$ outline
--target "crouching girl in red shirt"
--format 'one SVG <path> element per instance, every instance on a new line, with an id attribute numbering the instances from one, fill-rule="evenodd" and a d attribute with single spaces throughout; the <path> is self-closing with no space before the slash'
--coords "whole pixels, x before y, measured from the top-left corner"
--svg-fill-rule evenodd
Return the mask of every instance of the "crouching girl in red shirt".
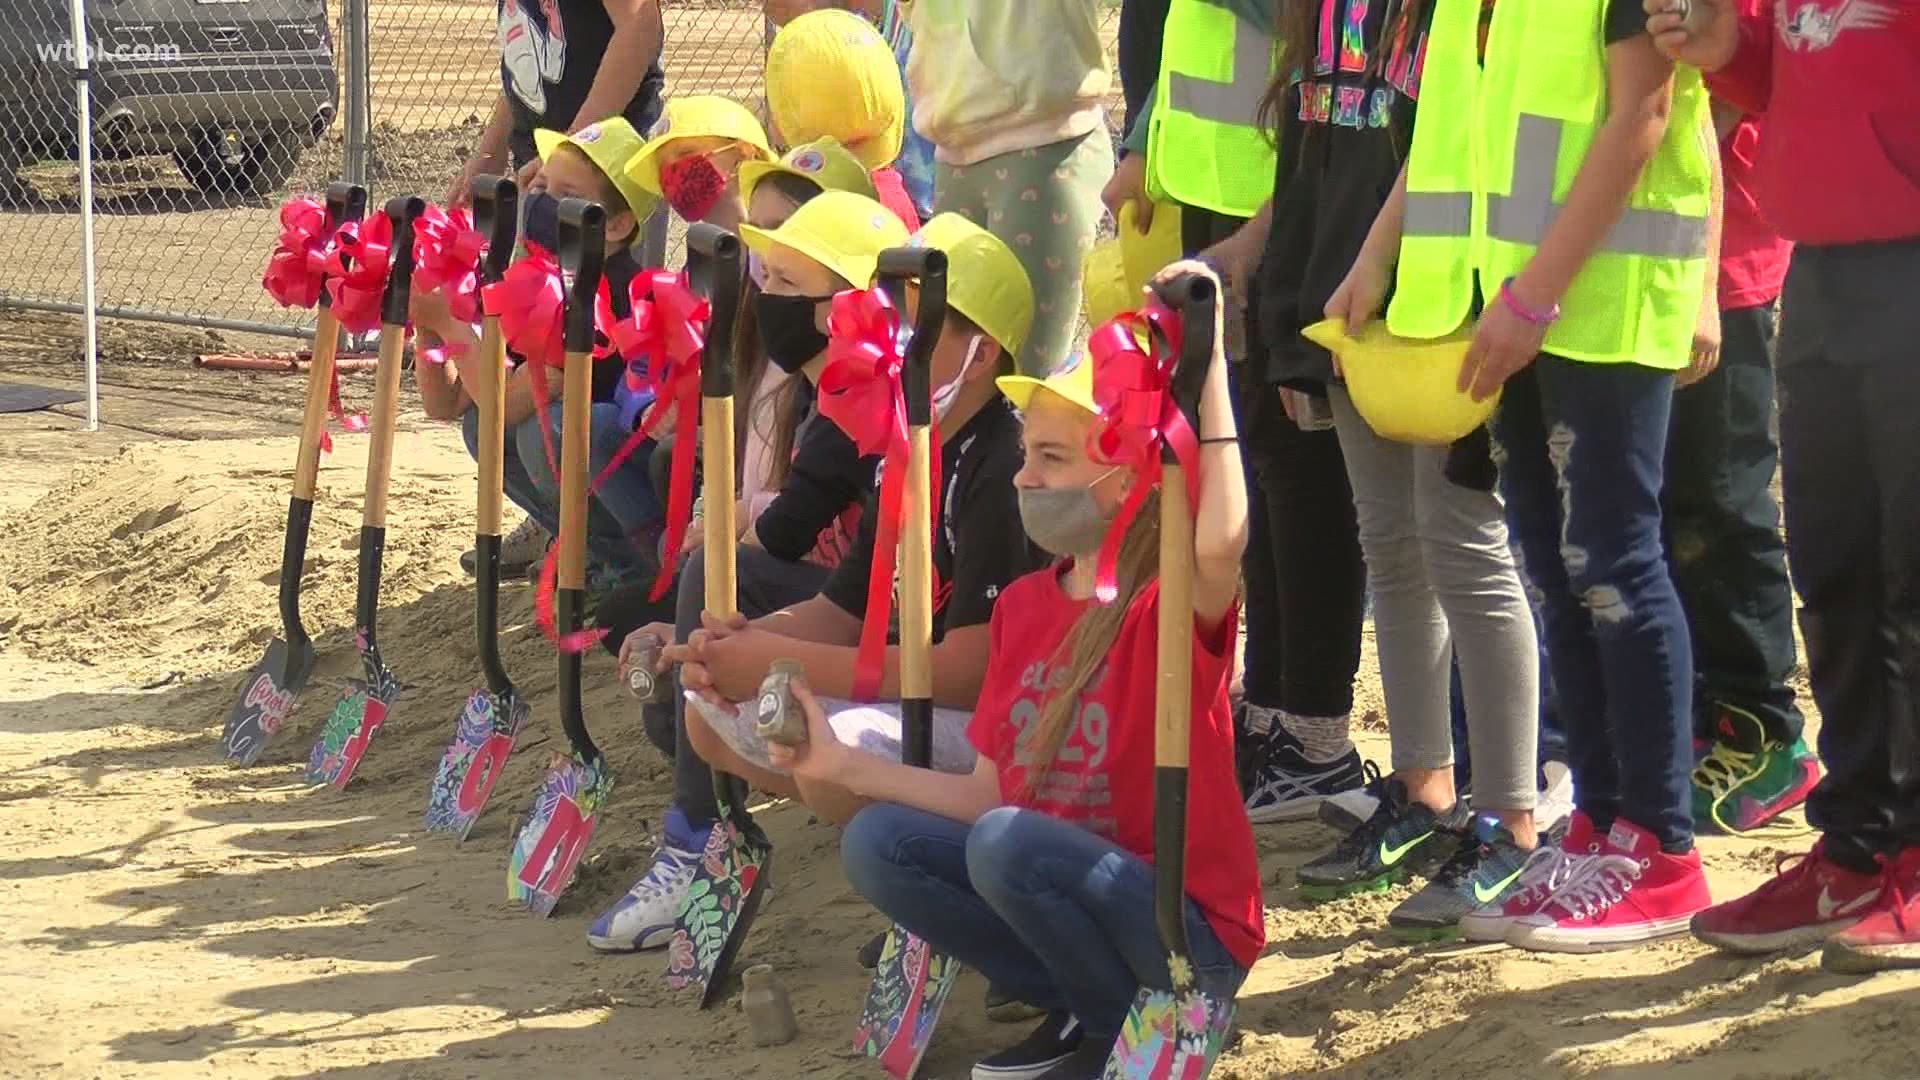
<path id="1" fill-rule="evenodd" d="M 839 745 L 807 695 L 811 741 L 780 763 L 797 774 L 840 784 L 873 801 L 854 817 L 843 835 L 843 864 L 854 887 L 892 920 L 1049 1015 L 1026 1041 L 979 1062 L 974 1077 L 1097 1078 L 1138 987 L 1170 988 L 1167 958 L 1154 926 L 1152 827 L 1159 531 L 1158 496 L 1150 493 L 1127 529 L 1117 559 L 1118 598 L 1109 605 L 1094 600 L 1097 552 L 1116 513 L 1140 479 L 1130 470 L 1090 455 L 1101 362 L 1089 356 L 1043 380 L 1009 375 L 999 386 L 1024 415 L 1024 465 L 1015 478 L 1022 522 L 1032 540 L 1061 561 L 1014 581 L 997 600 L 990 625 L 991 654 L 968 737 L 980 756 L 971 775 L 952 775 L 911 768 Z M 1187 927 L 1198 980 L 1212 992 L 1231 998 L 1264 945 L 1260 883 L 1251 832 L 1235 783 L 1228 685 L 1234 650 L 1240 560 L 1246 537 L 1246 497 L 1221 351 L 1217 342 L 1198 410 L 1199 506 L 1194 542 L 1192 728 L 1187 873 Z M 1198 262 L 1168 268 L 1208 273 Z"/>

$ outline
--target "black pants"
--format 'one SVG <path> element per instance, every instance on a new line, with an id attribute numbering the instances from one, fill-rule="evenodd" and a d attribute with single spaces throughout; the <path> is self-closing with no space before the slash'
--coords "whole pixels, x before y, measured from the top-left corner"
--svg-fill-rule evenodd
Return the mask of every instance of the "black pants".
<path id="1" fill-rule="evenodd" d="M 1788 550 L 1792 575 L 1802 601 L 1801 621 L 1813 691 L 1823 719 L 1818 745 L 1828 771 L 1809 799 L 1809 819 L 1825 832 L 1829 856 L 1865 870 L 1870 856 L 1920 844 L 1920 239 L 1873 244 L 1797 248 L 1785 287 L 1778 367 Z"/>
<path id="2" fill-rule="evenodd" d="M 1264 349 L 1257 313 L 1250 306 L 1245 319 L 1248 357 L 1233 358 L 1230 382 L 1249 495 L 1249 539 L 1243 563 L 1246 629 L 1244 686 L 1247 703 L 1306 716 L 1343 716 L 1351 711 L 1364 613 L 1365 572 L 1352 493 L 1335 430 L 1303 431 L 1284 414 L 1277 387 L 1264 380 Z M 1183 240 L 1190 254 L 1219 241 L 1244 222 L 1188 206 L 1183 213 Z"/>
<path id="3" fill-rule="evenodd" d="M 736 549 L 736 591 L 739 613 L 748 618 L 759 618 L 817 595 L 830 571 L 813 563 L 782 560 L 757 547 L 741 546 Z M 719 818 L 710 767 L 689 745 L 686 729 L 685 705 L 676 670 L 674 692 L 669 703 L 645 706 L 644 717 L 650 737 L 659 742 L 656 732 L 673 731 L 674 801 L 697 829 Z M 681 567 L 675 614 L 675 641 L 684 642 L 699 625 L 705 604 L 704 553 L 696 551 Z"/>
<path id="4" fill-rule="evenodd" d="M 1774 319 L 1770 304 L 1723 312 L 1721 318 L 1723 341 L 1719 367 L 1701 381 L 1676 393 L 1670 420 L 1663 501 L 1667 558 L 1686 613 L 1695 656 L 1695 713 L 1697 734 L 1708 735 L 1714 708 L 1728 706 L 1751 712 L 1760 720 L 1770 741 L 1790 743 L 1800 737 L 1805 722 L 1786 681 L 1797 659 L 1792 629 L 1793 602 L 1777 505 L 1771 491 L 1779 450 L 1773 434 L 1774 380 L 1771 357 Z"/>

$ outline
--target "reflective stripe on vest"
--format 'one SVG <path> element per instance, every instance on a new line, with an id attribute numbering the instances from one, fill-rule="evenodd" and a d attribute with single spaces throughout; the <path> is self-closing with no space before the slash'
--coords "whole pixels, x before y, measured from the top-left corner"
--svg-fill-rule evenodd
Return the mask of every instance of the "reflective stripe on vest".
<path id="1" fill-rule="evenodd" d="M 1538 246 L 1549 224 L 1564 206 L 1552 198 L 1563 127 L 1559 120 L 1524 114 L 1518 118 L 1514 162 L 1507 196 L 1491 192 L 1487 197 L 1486 237 L 1519 245 Z M 1705 218 L 1628 207 L 1598 250 L 1610 253 L 1672 259 L 1704 257 L 1709 225 Z M 1403 235 L 1430 237 L 1470 237 L 1472 230 L 1472 194 L 1463 193 L 1409 192 L 1405 197 Z"/>
<path id="2" fill-rule="evenodd" d="M 1274 68 L 1274 39 L 1265 31 L 1242 20 L 1230 10 L 1204 0 L 1172 0 L 1165 24 L 1160 78 L 1149 123 L 1147 184 L 1149 196 L 1239 217 L 1251 217 L 1272 194 L 1276 152 L 1256 120 Z"/>

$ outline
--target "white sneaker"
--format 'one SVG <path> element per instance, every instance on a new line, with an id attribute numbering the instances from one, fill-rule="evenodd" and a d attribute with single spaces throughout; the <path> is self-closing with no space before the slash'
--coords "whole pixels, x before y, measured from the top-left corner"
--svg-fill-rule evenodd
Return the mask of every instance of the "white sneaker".
<path id="1" fill-rule="evenodd" d="M 1564 763 L 1557 761 L 1548 761 L 1540 767 L 1546 783 L 1538 798 L 1535 810 L 1535 822 L 1538 830 L 1544 833 L 1569 817 L 1574 809 L 1574 788 L 1570 768 Z"/>
<path id="2" fill-rule="evenodd" d="M 702 854 L 700 850 L 683 848 L 667 844 L 661 847 L 646 874 L 612 907 L 595 919 L 587 933 L 589 944 L 597 950 L 608 952 L 627 952 L 663 948 L 671 941 L 679 912 L 684 904 Z"/>
<path id="3" fill-rule="evenodd" d="M 500 574 L 503 580 L 511 580 L 525 573 L 530 566 L 536 565 L 544 559 L 553 537 L 531 517 L 525 517 L 512 532 L 502 539 L 500 550 Z M 470 574 L 476 573 L 477 552 L 470 550 L 461 556 L 461 566 Z"/>

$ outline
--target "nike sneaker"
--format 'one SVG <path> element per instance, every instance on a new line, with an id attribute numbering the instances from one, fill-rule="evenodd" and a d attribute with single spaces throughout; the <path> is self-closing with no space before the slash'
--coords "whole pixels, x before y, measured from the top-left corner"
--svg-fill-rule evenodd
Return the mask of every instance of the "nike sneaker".
<path id="1" fill-rule="evenodd" d="M 1327 800 L 1364 788 L 1368 778 L 1358 751 L 1351 751 L 1331 762 L 1317 763 L 1307 759 L 1299 742 L 1277 725 L 1249 759 L 1242 788 L 1250 822 L 1257 824 L 1313 819 Z"/>
<path id="2" fill-rule="evenodd" d="M 1590 818 L 1583 812 L 1576 810 L 1566 820 L 1563 833 L 1556 838 L 1550 834 L 1531 854 L 1505 900 L 1482 905 L 1460 919 L 1458 928 L 1467 940 L 1478 942 L 1504 942 L 1515 924 L 1543 920 L 1542 912 L 1556 890 L 1583 870 L 1588 861 L 1599 857 L 1604 843 Z"/>
<path id="3" fill-rule="evenodd" d="M 1869 914 L 1829 939 L 1821 959 L 1826 970 L 1847 974 L 1868 974 L 1888 969 L 1920 967 L 1920 847 L 1908 847 L 1894 858 L 1884 874 L 1885 884 Z"/>
<path id="4" fill-rule="evenodd" d="M 1691 774 L 1693 815 L 1698 826 L 1705 829 L 1710 823 L 1725 832 L 1745 832 L 1760 826 L 1804 802 L 1820 779 L 1819 763 L 1802 738 L 1789 743 L 1768 740 L 1763 722 L 1747 710 L 1721 705 L 1716 710 L 1710 739 Z"/>
<path id="5" fill-rule="evenodd" d="M 1724 950 L 1744 954 L 1760 954 L 1815 945 L 1852 926 L 1871 913 L 1882 892 L 1882 874 L 1859 874 L 1826 858 L 1823 842 L 1818 842 L 1805 854 L 1781 856 L 1776 862 L 1776 876 L 1749 894 L 1705 910 L 1692 919 L 1692 932 L 1699 940 Z"/>
<path id="6" fill-rule="evenodd" d="M 1460 937 L 1460 920 L 1479 907 L 1503 903 L 1516 889 L 1533 852 L 1517 847 L 1510 832 L 1490 815 L 1476 815 L 1469 833 L 1458 840 L 1459 847 L 1421 890 L 1394 908 L 1387 919 L 1395 935 L 1406 941 L 1431 942 L 1451 940 Z"/>
<path id="7" fill-rule="evenodd" d="M 1385 891 L 1415 873 L 1430 874 L 1452 855 L 1468 818 L 1464 801 L 1443 815 L 1410 800 L 1404 784 L 1390 776 L 1382 787 L 1382 798 L 1371 816 L 1330 851 L 1302 865 L 1297 872 L 1298 894 L 1304 899 L 1318 902 L 1353 895 Z"/>
<path id="8" fill-rule="evenodd" d="M 1584 953 L 1643 943 L 1686 932 L 1693 917 L 1712 904 L 1697 848 L 1678 855 L 1664 852 L 1653 834 L 1619 817 L 1608 832 L 1600 857 L 1589 860 L 1552 894 L 1536 919 L 1514 922 L 1506 940 L 1514 946 L 1537 951 Z"/>

